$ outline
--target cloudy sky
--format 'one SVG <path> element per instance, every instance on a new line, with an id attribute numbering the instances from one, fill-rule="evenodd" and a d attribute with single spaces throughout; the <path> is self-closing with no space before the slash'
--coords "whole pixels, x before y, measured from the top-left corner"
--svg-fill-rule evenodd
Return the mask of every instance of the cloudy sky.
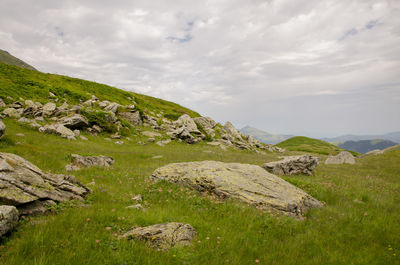
<path id="1" fill-rule="evenodd" d="M 6 50 L 44 72 L 57 73 L 96 81 L 173 101 L 195 110 L 220 122 L 230 121 L 238 128 L 249 125 L 274 133 L 300 134 L 318 137 L 354 133 L 372 134 L 400 130 L 400 1 L 396 0 L 295 0 L 246 1 L 240 0 L 181 1 L 91 0 L 0 0 L 0 49 Z"/>

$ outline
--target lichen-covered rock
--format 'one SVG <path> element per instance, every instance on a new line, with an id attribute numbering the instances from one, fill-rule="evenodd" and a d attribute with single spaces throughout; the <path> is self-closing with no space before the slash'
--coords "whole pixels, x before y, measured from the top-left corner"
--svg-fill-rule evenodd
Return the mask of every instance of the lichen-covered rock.
<path id="1" fill-rule="evenodd" d="M 232 136 L 236 139 L 237 139 L 241 140 L 242 138 L 242 134 L 228 121 L 227 121 L 224 126 L 225 127 L 223 127 L 228 134 Z"/>
<path id="2" fill-rule="evenodd" d="M 148 246 L 160 249 L 165 250 L 169 249 L 173 247 L 180 247 L 190 245 L 192 240 L 196 235 L 196 231 L 191 225 L 182 223 L 172 222 L 170 223 L 157 224 L 151 226 L 134 228 L 125 234 L 121 237 L 130 239 L 134 238 L 146 241 Z"/>
<path id="3" fill-rule="evenodd" d="M 42 205 L 45 201 L 61 202 L 73 199 L 81 200 L 90 190 L 79 182 L 72 176 L 48 174 L 43 173 L 40 169 L 26 160 L 16 155 L 8 153 L 0 153 L 0 199 L 3 203 L 15 206 L 19 209 L 23 209 L 28 208 L 33 205 Z"/>
<path id="4" fill-rule="evenodd" d="M 138 111 L 129 111 L 127 112 L 120 112 L 119 115 L 133 125 L 136 126 L 142 125 L 142 122 L 140 114 Z"/>
<path id="5" fill-rule="evenodd" d="M 115 113 L 119 110 L 117 109 L 121 106 L 117 103 L 113 102 L 109 104 L 104 108 L 107 111 L 109 111 L 113 113 Z"/>
<path id="6" fill-rule="evenodd" d="M 42 109 L 43 113 L 43 116 L 52 116 L 55 112 L 57 108 L 56 104 L 52 102 L 48 102 L 50 103 L 45 104 Z"/>
<path id="7" fill-rule="evenodd" d="M 144 131 L 140 133 L 142 134 L 142 135 L 153 138 L 155 137 L 159 137 L 163 136 L 159 133 L 150 131 Z"/>
<path id="8" fill-rule="evenodd" d="M 88 120 L 83 116 L 79 114 L 76 114 L 70 117 L 65 117 L 61 119 L 60 119 L 59 123 L 70 129 L 81 129 L 89 126 Z"/>
<path id="9" fill-rule="evenodd" d="M 349 152 L 345 151 L 343 151 L 338 154 L 339 155 L 334 156 L 330 156 L 326 159 L 325 164 L 345 164 L 343 163 L 351 164 L 355 164 L 355 159 L 353 155 Z"/>
<path id="10" fill-rule="evenodd" d="M 15 206 L 1 205 L 0 206 L 0 237 L 2 236 L 13 229 L 17 224 L 18 223 L 19 215 L 18 211 Z"/>
<path id="11" fill-rule="evenodd" d="M 21 116 L 22 111 L 20 111 L 14 108 L 10 107 L 11 108 L 7 108 L 3 110 L 3 114 L 13 118 L 20 118 Z"/>
<path id="12" fill-rule="evenodd" d="M 315 169 L 318 164 L 318 158 L 310 155 L 303 155 L 301 156 L 288 156 L 279 161 L 270 162 L 262 165 L 263 168 L 272 173 L 278 175 L 296 175 L 298 174 L 313 175 Z"/>
<path id="13" fill-rule="evenodd" d="M 1 137 L 5 134 L 6 128 L 6 127 L 2 120 L 0 120 L 0 137 Z"/>
<path id="14" fill-rule="evenodd" d="M 290 215 L 300 215 L 309 208 L 323 206 L 320 202 L 305 192 L 280 178 L 255 165 L 232 163 L 226 163 L 215 161 L 202 161 L 200 162 L 191 162 L 170 164 L 157 169 L 153 173 L 151 177 L 155 179 L 162 179 L 174 183 L 181 184 L 202 192 L 205 191 L 213 193 L 221 197 L 229 197 L 238 199 L 250 204 L 256 205 L 272 212 L 278 212 Z"/>
<path id="15" fill-rule="evenodd" d="M 205 129 L 213 129 L 216 125 L 217 124 L 212 118 L 208 117 L 197 117 L 192 119 L 194 120 L 194 121 Z"/>
<path id="16" fill-rule="evenodd" d="M 114 163 L 114 159 L 112 157 L 104 156 L 82 156 L 75 154 L 71 155 L 72 159 L 72 163 L 71 164 L 66 166 L 66 169 L 70 171 L 71 170 L 77 170 L 88 167 L 109 167 Z"/>
<path id="17" fill-rule="evenodd" d="M 181 116 L 180 116 L 178 120 L 174 122 L 174 124 L 176 127 L 177 128 L 182 128 L 186 129 L 189 133 L 200 134 L 202 133 L 198 130 L 198 129 L 196 124 L 190 116 L 186 114 L 185 114 Z"/>
<path id="18" fill-rule="evenodd" d="M 45 133 L 52 134 L 56 134 L 61 136 L 62 137 L 70 139 L 75 139 L 75 135 L 74 132 L 63 125 L 61 124 L 49 124 L 51 125 L 46 125 L 44 126 L 39 128 L 39 131 Z"/>

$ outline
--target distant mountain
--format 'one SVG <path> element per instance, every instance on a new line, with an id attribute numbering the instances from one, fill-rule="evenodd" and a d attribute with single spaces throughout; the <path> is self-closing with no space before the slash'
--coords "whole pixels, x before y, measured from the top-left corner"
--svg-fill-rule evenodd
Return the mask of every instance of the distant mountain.
<path id="1" fill-rule="evenodd" d="M 8 52 L 0 49 L 0 63 L 4 63 L 10 65 L 18 66 L 19 67 L 28 69 L 32 70 L 36 70 L 35 68 L 21 60 L 13 56 Z"/>
<path id="2" fill-rule="evenodd" d="M 339 147 L 345 149 L 355 151 L 361 153 L 366 153 L 370 151 L 378 149 L 382 150 L 392 146 L 394 146 L 398 144 L 392 141 L 380 139 L 373 139 L 375 140 L 370 140 L 350 141 L 346 141 L 343 143 L 338 144 Z"/>
<path id="3" fill-rule="evenodd" d="M 400 132 L 393 132 L 389 133 L 380 135 L 345 135 L 337 137 L 331 138 L 324 138 L 320 139 L 322 140 L 333 143 L 352 141 L 369 140 L 380 139 L 392 141 L 398 143 L 400 143 Z"/>
<path id="4" fill-rule="evenodd" d="M 272 134 L 261 130 L 250 126 L 246 126 L 240 130 L 243 134 L 252 136 L 256 139 L 263 143 L 268 144 L 275 144 L 285 140 L 294 136 L 295 135 L 292 135 Z"/>

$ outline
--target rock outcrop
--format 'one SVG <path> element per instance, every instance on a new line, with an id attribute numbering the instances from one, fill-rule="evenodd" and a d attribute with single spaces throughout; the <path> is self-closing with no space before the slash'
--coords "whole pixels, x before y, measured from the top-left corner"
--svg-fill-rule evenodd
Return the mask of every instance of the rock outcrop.
<path id="1" fill-rule="evenodd" d="M 83 116 L 79 114 L 76 114 L 70 117 L 65 117 L 61 119 L 60 119 L 59 123 L 70 129 L 80 129 L 85 128 L 89 126 L 88 120 Z"/>
<path id="2" fill-rule="evenodd" d="M 26 160 L 16 155 L 8 153 L 0 153 L 0 201 L 5 204 L 16 206 L 21 214 L 28 214 L 32 213 L 37 209 L 45 209 L 44 205 L 50 205 L 56 202 L 61 202 L 73 199 L 81 200 L 90 190 L 79 182 L 72 176 L 48 174 L 44 173 L 34 165 Z"/>
<path id="3" fill-rule="evenodd" d="M 326 159 L 325 164 L 346 164 L 344 163 L 351 164 L 355 164 L 355 159 L 353 155 L 349 152 L 345 151 L 343 151 L 338 154 L 339 155 L 334 156 L 330 156 Z"/>
<path id="4" fill-rule="evenodd" d="M 112 157 L 104 156 L 82 156 L 75 154 L 71 155 L 72 159 L 72 163 L 71 164 L 66 166 L 66 170 L 70 171 L 75 170 L 79 170 L 83 168 L 92 167 L 109 167 L 114 163 L 114 159 Z"/>
<path id="5" fill-rule="evenodd" d="M 18 210 L 13 206 L 4 205 L 0 205 L 0 237 L 10 231 L 18 224 L 19 216 Z"/>
<path id="6" fill-rule="evenodd" d="M 134 238 L 145 241 L 151 247 L 163 250 L 167 250 L 173 247 L 178 247 L 190 245 L 192 240 L 196 235 L 196 231 L 191 225 L 182 223 L 173 222 L 169 223 L 158 224 L 150 226 L 134 228 L 125 234 L 121 237 L 130 239 Z"/>
<path id="7" fill-rule="evenodd" d="M 364 154 L 367 155 L 376 155 L 383 154 L 384 152 L 384 150 L 377 149 L 373 150 L 372 150 Z"/>
<path id="8" fill-rule="evenodd" d="M 135 126 L 139 126 L 142 125 L 142 122 L 140 114 L 138 111 L 131 111 L 127 112 L 120 112 L 119 114 L 122 118 L 126 120 L 130 123 Z"/>
<path id="9" fill-rule="evenodd" d="M 71 130 L 66 127 L 62 124 L 50 124 L 39 128 L 39 131 L 42 132 L 50 134 L 54 134 L 59 135 L 64 138 L 75 140 L 75 133 Z"/>
<path id="10" fill-rule="evenodd" d="M 222 197 L 229 197 L 241 200 L 250 204 L 257 205 L 263 209 L 290 215 L 300 215 L 309 208 L 318 207 L 322 206 L 321 202 L 312 197 L 302 190 L 274 175 L 269 173 L 261 167 L 253 165 L 234 163 L 226 163 L 214 161 L 203 161 L 201 162 L 191 162 L 170 164 L 157 169 L 153 173 L 151 177 L 154 179 L 162 179 L 174 183 L 181 184 L 202 192 L 210 192 Z"/>
<path id="11" fill-rule="evenodd" d="M 0 120 L 0 137 L 1 137 L 5 134 L 6 128 L 6 127 L 2 120 Z"/>
<path id="12" fill-rule="evenodd" d="M 298 174 L 313 175 L 315 169 L 318 164 L 318 158 L 310 155 L 303 155 L 301 156 L 288 156 L 279 161 L 270 162 L 262 165 L 263 168 L 272 173 L 278 175 L 296 175 Z"/>

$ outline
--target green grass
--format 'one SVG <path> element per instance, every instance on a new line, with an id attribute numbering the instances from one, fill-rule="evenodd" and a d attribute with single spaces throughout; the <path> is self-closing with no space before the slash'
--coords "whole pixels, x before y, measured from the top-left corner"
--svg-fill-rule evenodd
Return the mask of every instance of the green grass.
<path id="1" fill-rule="evenodd" d="M 327 155 L 332 154 L 330 155 L 335 155 L 344 150 L 334 145 L 324 141 L 306 137 L 302 136 L 297 136 L 288 139 L 277 144 L 278 147 L 285 148 L 286 150 L 293 151 L 307 152 L 320 154 Z M 349 151 L 355 155 L 359 154 L 357 152 Z"/>
<path id="2" fill-rule="evenodd" d="M 277 154 L 258 154 L 253 152 L 229 150 L 224 152 L 220 148 L 202 144 L 190 145 L 174 142 L 164 147 L 153 144 L 139 145 L 140 136 L 131 136 L 132 141 L 127 141 L 121 146 L 104 140 L 103 136 L 95 137 L 85 134 L 90 141 L 69 141 L 56 136 L 39 133 L 6 118 L 7 136 L 0 140 L 0 151 L 15 153 L 29 160 L 46 172 L 63 173 L 71 152 L 86 155 L 109 155 L 115 158 L 115 165 L 109 169 L 94 168 L 73 172 L 77 179 L 84 183 L 95 181 L 93 192 L 82 205 L 71 203 L 59 205 L 53 213 L 43 216 L 25 218 L 8 238 L 3 239 L 0 248 L 0 264 L 204 264 L 255 264 L 256 259 L 262 264 L 399 264 L 400 248 L 400 162 L 400 151 L 391 151 L 382 155 L 359 158 L 356 165 L 318 165 L 315 176 L 299 176 L 283 177 L 288 181 L 302 188 L 318 199 L 326 203 L 326 207 L 309 211 L 304 221 L 286 217 L 273 217 L 250 206 L 231 200 L 220 202 L 209 196 L 165 182 L 153 183 L 148 178 L 154 169 L 171 162 L 202 160 L 213 160 L 259 164 L 279 159 Z M 170 221 L 186 222 L 194 226 L 198 234 L 191 246 L 162 252 L 147 248 L 143 242 L 119 240 L 118 236 L 133 227 Z M 130 199 L 137 194 L 142 194 L 146 208 L 145 212 L 124 208 L 135 203 Z M 26 137 L 18 137 L 15 133 L 23 133 Z M 152 159 L 157 155 L 162 155 L 162 159 Z"/>
<path id="3" fill-rule="evenodd" d="M 11 97 L 16 101 L 20 98 L 29 99 L 43 103 L 49 102 L 49 92 L 51 92 L 62 102 L 66 101 L 70 104 L 77 104 L 88 99 L 93 95 L 97 96 L 101 100 L 106 100 L 118 103 L 122 105 L 129 105 L 133 102 L 128 98 L 134 97 L 137 104 L 137 108 L 142 111 L 146 110 L 158 113 L 162 112 L 167 115 L 174 115 L 178 117 L 185 113 L 192 117 L 196 117 L 200 116 L 198 113 L 174 103 L 156 98 L 136 93 L 126 91 L 106 85 L 70 77 L 52 74 L 47 74 L 10 65 L 0 63 L 0 94 L 6 103 L 12 103 L 7 97 Z"/>

